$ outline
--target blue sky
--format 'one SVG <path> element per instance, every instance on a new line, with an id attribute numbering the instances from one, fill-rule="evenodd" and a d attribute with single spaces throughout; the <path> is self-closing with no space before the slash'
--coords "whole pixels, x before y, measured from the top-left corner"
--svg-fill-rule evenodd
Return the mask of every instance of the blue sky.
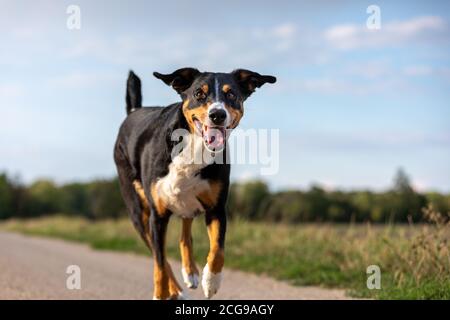
<path id="1" fill-rule="evenodd" d="M 151 75 L 153 71 L 168 72 L 180 67 L 189 66 L 211 71 L 230 71 L 239 67 L 277 76 L 278 83 L 260 89 L 246 102 L 246 113 L 240 128 L 280 129 L 280 169 L 277 175 L 264 177 L 273 188 L 305 188 L 317 182 L 328 188 L 369 188 L 380 190 L 388 187 L 397 168 L 402 167 L 410 174 L 415 188 L 450 192 L 450 3 L 441 1 L 316 1 L 312 3 L 296 1 L 231 1 L 223 2 L 201 1 L 0 1 L 0 169 L 20 175 L 26 183 L 45 176 L 61 182 L 114 176 L 115 172 L 112 151 L 118 128 L 124 117 L 124 90 L 128 70 L 133 69 L 143 80 L 144 103 L 165 105 L 179 100 L 175 93 Z M 373 3 L 381 8 L 381 29 L 376 31 L 366 29 L 366 7 Z M 69 4 L 79 5 L 81 12 L 81 30 L 68 30 L 66 9 Z M 258 177 L 258 165 L 234 165 L 232 179 L 240 180 Z"/>

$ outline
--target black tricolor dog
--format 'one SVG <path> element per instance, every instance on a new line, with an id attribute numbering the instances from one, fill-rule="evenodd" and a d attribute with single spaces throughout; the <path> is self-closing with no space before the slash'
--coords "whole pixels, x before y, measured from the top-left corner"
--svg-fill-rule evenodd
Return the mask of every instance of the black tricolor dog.
<path id="1" fill-rule="evenodd" d="M 220 285 L 221 273 L 224 262 L 224 243 L 226 227 L 226 205 L 229 183 L 230 165 L 226 163 L 189 161 L 193 154 L 205 149 L 213 153 L 226 152 L 225 146 L 228 133 L 238 125 L 244 111 L 243 103 L 256 89 L 266 83 L 275 83 L 276 78 L 241 69 L 228 73 L 216 73 L 202 72 L 192 68 L 182 68 L 170 74 L 162 74 L 155 72 L 154 76 L 173 87 L 181 97 L 183 101 L 164 107 L 142 107 L 141 80 L 131 71 L 128 78 L 126 99 L 127 117 L 121 126 L 114 150 L 114 156 L 119 176 L 121 191 L 133 224 L 148 247 L 152 249 L 154 257 L 154 299 L 172 299 L 183 298 L 183 291 L 174 276 L 165 254 L 165 236 L 170 216 L 174 214 L 182 217 L 182 233 L 180 243 L 182 262 L 182 273 L 184 281 L 189 288 L 197 288 L 199 273 L 193 257 L 191 227 L 193 218 L 199 214 L 204 214 L 210 241 L 210 249 L 202 276 L 202 285 L 205 296 L 209 298 L 216 293 Z M 178 142 L 173 140 L 173 133 L 177 130 L 188 131 L 188 143 L 177 153 L 173 154 Z"/>

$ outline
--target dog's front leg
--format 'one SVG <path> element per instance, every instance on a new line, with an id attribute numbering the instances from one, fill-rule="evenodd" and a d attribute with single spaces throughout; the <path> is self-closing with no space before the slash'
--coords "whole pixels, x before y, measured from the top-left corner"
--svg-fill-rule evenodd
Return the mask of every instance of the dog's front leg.
<path id="1" fill-rule="evenodd" d="M 193 289 L 197 288 L 198 284 L 199 272 L 195 263 L 193 252 L 193 247 L 191 231 L 193 219 L 191 218 L 183 218 L 182 225 L 182 233 L 179 244 L 180 248 L 182 263 L 182 273 L 183 279 L 187 287 Z"/>
<path id="2" fill-rule="evenodd" d="M 225 208 L 219 208 L 211 212 L 206 212 L 205 218 L 210 244 L 210 248 L 206 264 L 203 270 L 202 281 L 202 286 L 204 294 L 207 298 L 211 298 L 218 290 L 220 286 L 222 274 L 221 274 L 224 263 L 224 246 L 226 227 L 226 219 Z"/>

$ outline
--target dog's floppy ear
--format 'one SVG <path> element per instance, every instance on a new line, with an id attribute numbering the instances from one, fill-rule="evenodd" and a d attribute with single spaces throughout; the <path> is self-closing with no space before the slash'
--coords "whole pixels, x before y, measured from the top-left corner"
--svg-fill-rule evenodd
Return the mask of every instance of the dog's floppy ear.
<path id="1" fill-rule="evenodd" d="M 194 68 L 182 68 L 177 70 L 170 74 L 163 74 L 156 72 L 152 73 L 155 77 L 161 80 L 168 85 L 171 86 L 180 94 L 184 91 L 189 88 L 195 79 L 200 73 L 200 71 Z"/>
<path id="2" fill-rule="evenodd" d="M 258 73 L 249 70 L 241 69 L 237 69 L 231 73 L 236 80 L 241 90 L 241 91 L 245 98 L 249 97 L 255 90 L 255 89 L 260 87 L 266 83 L 275 83 L 277 79 L 273 76 L 267 75 L 262 75 Z"/>

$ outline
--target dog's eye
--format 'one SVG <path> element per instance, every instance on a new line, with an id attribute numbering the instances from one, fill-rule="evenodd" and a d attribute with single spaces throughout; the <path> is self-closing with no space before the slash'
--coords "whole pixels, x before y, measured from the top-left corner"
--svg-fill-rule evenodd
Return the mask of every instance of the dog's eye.
<path id="1" fill-rule="evenodd" d="M 202 89 L 199 89 L 195 91 L 194 96 L 197 100 L 202 100 L 206 99 L 206 95 Z"/>
<path id="2" fill-rule="evenodd" d="M 230 100 L 234 101 L 236 99 L 236 95 L 231 91 L 228 91 L 227 94 L 227 98 Z"/>

